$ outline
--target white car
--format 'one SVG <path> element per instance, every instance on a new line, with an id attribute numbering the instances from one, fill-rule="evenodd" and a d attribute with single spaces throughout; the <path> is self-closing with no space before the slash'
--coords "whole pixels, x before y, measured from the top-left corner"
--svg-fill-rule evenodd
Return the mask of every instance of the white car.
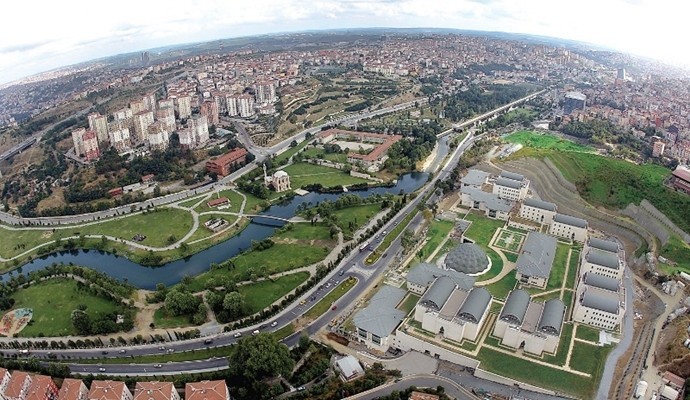
<path id="1" fill-rule="evenodd" d="M 271 323 L 271 327 L 273 327 L 277 326 L 278 322 L 276 321 L 275 321 Z"/>
<path id="2" fill-rule="evenodd" d="M 233 336 L 234 338 L 238 338 L 242 336 L 243 335 L 239 332 L 235 333 Z"/>
<path id="3" fill-rule="evenodd" d="M 100 372 L 104 372 L 107 370 L 103 367 L 99 367 L 98 370 Z"/>

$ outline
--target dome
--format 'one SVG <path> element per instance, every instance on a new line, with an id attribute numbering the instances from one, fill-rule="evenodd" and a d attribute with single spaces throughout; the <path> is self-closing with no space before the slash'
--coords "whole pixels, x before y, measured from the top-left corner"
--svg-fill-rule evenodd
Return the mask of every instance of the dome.
<path id="1" fill-rule="evenodd" d="M 450 269 L 467 274 L 478 274 L 484 271 L 489 265 L 489 261 L 484 251 L 477 245 L 473 243 L 464 243 L 459 245 L 449 252 L 445 259 L 445 268 Z"/>

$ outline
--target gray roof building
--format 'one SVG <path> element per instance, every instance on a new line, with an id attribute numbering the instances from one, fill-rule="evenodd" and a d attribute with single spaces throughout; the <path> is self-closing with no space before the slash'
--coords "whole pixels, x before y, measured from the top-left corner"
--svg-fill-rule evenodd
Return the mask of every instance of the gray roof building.
<path id="1" fill-rule="evenodd" d="M 465 290 L 470 290 L 473 286 L 475 282 L 475 278 L 453 270 L 443 270 L 432 264 L 426 263 L 421 263 L 410 269 L 407 275 L 407 281 L 414 284 L 427 287 L 433 283 L 438 277 L 445 276 L 450 277 L 458 287 Z"/>
<path id="2" fill-rule="evenodd" d="M 552 299 L 546 302 L 538 326 L 538 330 L 543 333 L 554 335 L 559 335 L 564 318 L 565 312 L 565 305 L 560 299 L 556 298 L 557 299 Z"/>
<path id="3" fill-rule="evenodd" d="M 554 237 L 537 232 L 529 232 L 526 238 L 519 256 L 516 262 L 516 268 L 519 273 L 525 276 L 535 277 L 539 277 L 548 279 L 552 268 L 556 250 L 557 241 Z"/>
<path id="4" fill-rule="evenodd" d="M 580 303 L 584 306 L 606 312 L 613 314 L 617 314 L 619 310 L 619 298 L 617 293 L 597 288 L 589 287 L 584 292 L 581 297 Z"/>
<path id="5" fill-rule="evenodd" d="M 446 257 L 444 263 L 446 269 L 451 269 L 464 274 L 474 274 L 482 272 L 488 267 L 489 261 L 485 252 L 477 245 L 473 243 L 462 243 L 451 250 Z"/>
<path id="6" fill-rule="evenodd" d="M 565 97 L 577 100 L 584 101 L 586 100 L 586 95 L 583 94 L 583 93 L 575 91 L 571 91 L 566 93 Z"/>
<path id="7" fill-rule="evenodd" d="M 557 208 L 556 204 L 549 202 L 537 199 L 531 198 L 526 198 L 523 203 L 527 206 L 555 212 Z"/>
<path id="8" fill-rule="evenodd" d="M 483 287 L 477 287 L 472 289 L 458 312 L 457 317 L 464 320 L 477 324 L 478 324 L 491 301 L 492 295 Z"/>
<path id="9" fill-rule="evenodd" d="M 593 248 L 588 251 L 585 258 L 590 263 L 606 267 L 613 269 L 620 269 L 619 260 L 617 254 L 606 251 L 604 251 Z"/>
<path id="10" fill-rule="evenodd" d="M 619 288 L 619 281 L 616 279 L 597 274 L 595 273 L 589 272 L 584 275 L 584 283 L 587 285 L 611 291 L 618 292 Z"/>
<path id="11" fill-rule="evenodd" d="M 490 174 L 486 172 L 480 170 L 474 169 L 470 169 L 465 176 L 461 178 L 461 182 L 463 186 L 467 185 L 474 186 L 480 186 L 484 184 L 490 176 Z"/>
<path id="12" fill-rule="evenodd" d="M 337 367 L 341 372 L 347 381 L 348 380 L 354 377 L 364 374 L 364 371 L 359 362 L 355 357 L 351 355 L 347 355 L 347 356 L 337 359 L 335 363 Z"/>
<path id="13" fill-rule="evenodd" d="M 590 247 L 614 253 L 618 253 L 619 249 L 619 246 L 617 242 L 596 238 L 589 238 L 588 244 Z"/>
<path id="14" fill-rule="evenodd" d="M 379 337 L 385 337 L 391 334 L 404 318 L 406 313 L 395 308 L 405 296 L 408 291 L 394 287 L 385 284 L 371 299 L 369 305 L 354 315 L 353 320 L 355 326 L 373 334 Z"/>
<path id="15" fill-rule="evenodd" d="M 556 214 L 554 217 L 554 221 L 556 222 L 581 228 L 587 228 L 588 224 L 586 220 L 579 218 L 563 214 Z"/>
<path id="16" fill-rule="evenodd" d="M 420 300 L 419 303 L 436 310 L 440 310 L 456 287 L 456 285 L 452 279 L 446 276 L 441 276 L 434 282 L 424 294 Z"/>
<path id="17" fill-rule="evenodd" d="M 520 289 L 516 289 L 511 292 L 506 300 L 500 315 L 500 319 L 516 325 L 521 325 L 529 304 L 530 302 L 530 296 L 527 291 Z"/>
<path id="18" fill-rule="evenodd" d="M 502 170 L 498 177 L 501 177 L 506 178 L 517 181 L 521 181 L 525 180 L 525 178 L 522 174 L 515 173 L 508 171 Z"/>
<path id="19" fill-rule="evenodd" d="M 509 212 L 512 208 L 514 203 L 498 197 L 496 194 L 485 192 L 479 189 L 472 187 L 461 187 L 461 193 L 467 194 L 471 197 L 473 201 L 477 201 L 484 204 L 484 205 L 491 210 L 495 210 L 505 212 Z"/>
<path id="20" fill-rule="evenodd" d="M 522 186 L 522 181 L 518 181 L 511 179 L 502 177 L 498 177 L 495 181 L 495 184 L 502 186 L 508 187 L 514 189 L 520 189 Z"/>

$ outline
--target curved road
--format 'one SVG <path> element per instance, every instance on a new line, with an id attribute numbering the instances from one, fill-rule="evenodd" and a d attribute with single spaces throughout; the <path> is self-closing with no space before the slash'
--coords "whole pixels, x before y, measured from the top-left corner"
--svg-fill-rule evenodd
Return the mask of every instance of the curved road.
<path id="1" fill-rule="evenodd" d="M 389 395 L 394 391 L 402 391 L 407 389 L 411 386 L 422 388 L 435 388 L 438 386 L 443 386 L 446 394 L 455 399 L 460 400 L 474 400 L 479 398 L 474 395 L 456 383 L 449 379 L 434 375 L 427 375 L 421 374 L 419 375 L 411 375 L 395 381 L 397 382 L 386 385 L 377 387 L 368 391 L 352 396 L 346 398 L 343 400 L 373 400 L 383 396 Z"/>

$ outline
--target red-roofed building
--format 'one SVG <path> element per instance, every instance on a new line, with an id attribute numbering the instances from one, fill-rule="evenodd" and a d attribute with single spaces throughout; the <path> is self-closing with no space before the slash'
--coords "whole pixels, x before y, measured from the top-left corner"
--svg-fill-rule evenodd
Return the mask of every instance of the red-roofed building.
<path id="1" fill-rule="evenodd" d="M 681 378 L 680 376 L 676 375 L 669 371 L 666 371 L 662 377 L 662 381 L 678 391 L 682 390 L 685 384 L 685 379 Z"/>
<path id="2" fill-rule="evenodd" d="M 138 382 L 135 389 L 134 400 L 180 400 L 180 397 L 172 382 Z"/>
<path id="3" fill-rule="evenodd" d="M 9 371 L 3 368 L 0 368 L 0 398 L 4 398 L 4 394 L 9 385 L 10 379 L 11 379 L 11 375 Z"/>
<path id="4" fill-rule="evenodd" d="M 15 371 L 12 375 L 6 390 L 5 389 L 4 396 L 5 400 L 25 400 L 28 393 L 29 388 L 31 385 L 32 379 L 30 375 L 24 372 L 20 371 Z"/>
<path id="5" fill-rule="evenodd" d="M 103 381 L 95 380 L 91 383 L 91 387 L 88 394 L 88 400 L 133 400 L 132 394 L 123 382 L 107 380 Z"/>
<path id="6" fill-rule="evenodd" d="M 376 171 L 380 170 L 387 159 L 387 152 L 392 145 L 403 138 L 399 135 L 390 135 L 364 132 L 348 131 L 334 128 L 321 132 L 316 135 L 318 141 L 323 144 L 336 140 L 351 141 L 373 144 L 377 145 L 368 153 L 364 154 L 360 154 L 356 152 L 348 152 L 347 162 L 360 165 L 370 171 Z"/>
<path id="7" fill-rule="evenodd" d="M 84 384 L 82 380 L 76 379 L 67 378 L 63 380 L 62 386 L 58 394 L 57 400 L 87 400 L 89 391 L 85 384 Z"/>
<path id="8" fill-rule="evenodd" d="M 208 160 L 205 166 L 209 173 L 215 172 L 220 176 L 225 176 L 240 167 L 245 163 L 247 154 L 248 154 L 247 150 L 243 148 L 236 148 L 229 152 L 214 159 Z"/>
<path id="9" fill-rule="evenodd" d="M 187 383 L 185 387 L 185 400 L 230 400 L 229 392 L 226 384 L 224 380 L 218 380 L 214 381 L 204 381 L 192 383 Z"/>
<path id="10" fill-rule="evenodd" d="M 142 176 L 141 181 L 145 184 L 153 182 L 155 179 L 155 175 L 153 174 L 149 174 Z"/>
<path id="11" fill-rule="evenodd" d="M 36 375 L 32 377 L 32 382 L 28 390 L 28 393 L 25 400 L 55 400 L 58 395 L 58 389 L 51 377 L 42 375 Z"/>
<path id="12" fill-rule="evenodd" d="M 208 207 L 212 207 L 210 208 L 216 207 L 222 205 L 229 204 L 230 202 L 228 198 L 226 197 L 219 197 L 221 198 L 214 199 L 208 202 L 207 203 Z"/>
<path id="13" fill-rule="evenodd" d="M 682 191 L 686 193 L 686 194 L 690 194 L 690 170 L 686 167 L 678 165 L 672 174 L 671 183 L 676 190 Z"/>

